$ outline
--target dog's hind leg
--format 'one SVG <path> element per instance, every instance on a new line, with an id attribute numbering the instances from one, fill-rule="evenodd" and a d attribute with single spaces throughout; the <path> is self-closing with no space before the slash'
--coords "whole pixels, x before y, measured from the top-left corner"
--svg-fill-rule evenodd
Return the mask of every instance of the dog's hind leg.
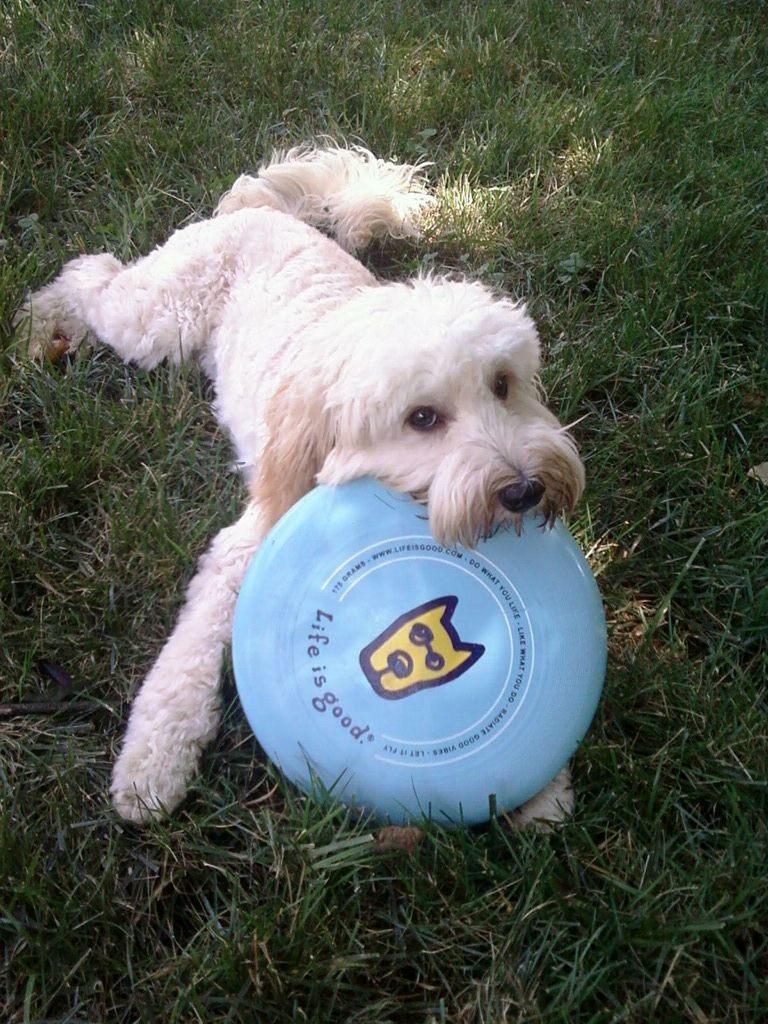
<path id="1" fill-rule="evenodd" d="M 174 809 L 184 797 L 199 764 L 202 751 L 216 733 L 220 719 L 220 679 L 223 654 L 230 641 L 233 615 L 239 588 L 253 554 L 258 547 L 267 528 L 262 511 L 252 502 L 238 521 L 220 532 L 200 561 L 176 625 L 134 701 L 122 749 L 114 769 L 111 792 L 114 805 L 123 818 L 138 822 L 156 818 Z"/>
<path id="2" fill-rule="evenodd" d="M 428 190 L 424 174 L 426 164 L 402 164 L 376 158 L 373 153 L 359 146 L 348 147 L 329 145 L 324 147 L 307 146 L 276 153 L 259 170 L 257 176 L 242 175 L 221 199 L 216 209 L 216 216 L 226 215 L 246 208 L 271 207 L 330 233 L 346 251 L 356 252 L 366 247 L 374 238 L 419 236 L 423 215 L 435 202 Z"/>

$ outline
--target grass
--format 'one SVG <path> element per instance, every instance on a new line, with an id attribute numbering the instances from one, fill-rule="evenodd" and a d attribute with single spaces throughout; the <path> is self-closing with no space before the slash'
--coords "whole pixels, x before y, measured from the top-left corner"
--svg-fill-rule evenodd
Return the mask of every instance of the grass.
<path id="1" fill-rule="evenodd" d="M 49 687 L 35 666 L 43 658 L 65 665 L 87 710 L 0 719 L 0 1018 L 24 1022 L 479 1022 L 752 1024 L 768 1014 L 766 727 L 768 490 L 747 471 L 768 459 L 766 205 L 765 193 L 768 23 L 759 0 L 722 4 L 536 0 L 365 5 L 350 2 L 68 3 L 62 0 L 11 0 L 3 14 L 0 182 L 0 323 L 6 328 L 27 287 L 43 284 L 70 254 L 107 248 L 128 259 L 159 242 L 176 226 L 208 213 L 220 191 L 270 149 L 322 133 L 360 138 L 381 154 L 432 159 L 444 215 L 430 238 L 371 256 L 386 275 L 437 265 L 479 275 L 528 300 L 541 328 L 546 350 L 545 383 L 556 413 L 573 421 L 588 466 L 589 492 L 572 524 L 599 578 L 610 622 L 610 662 L 604 701 L 575 763 L 578 806 L 574 820 L 554 836 L 512 835 L 495 825 L 472 832 L 431 831 L 412 856 L 377 853 L 364 825 L 297 795 L 262 761 L 229 688 L 227 720 L 188 802 L 172 819 L 140 832 L 117 821 L 106 800 L 109 772 L 132 695 L 172 623 L 185 582 L 210 535 L 232 518 L 242 496 L 225 441 L 208 414 L 206 386 L 195 368 L 139 373 L 99 350 L 62 367 L 32 365 L 8 336 L 0 356 L 0 586 L 2 702 L 30 701 Z"/>

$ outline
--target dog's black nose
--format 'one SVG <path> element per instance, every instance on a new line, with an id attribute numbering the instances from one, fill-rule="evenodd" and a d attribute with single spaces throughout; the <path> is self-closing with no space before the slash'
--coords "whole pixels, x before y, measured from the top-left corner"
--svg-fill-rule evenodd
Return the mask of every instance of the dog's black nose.
<path id="1" fill-rule="evenodd" d="M 543 496 L 546 487 L 538 481 L 523 477 L 520 481 L 505 487 L 499 492 L 499 499 L 502 505 L 509 511 L 515 513 L 524 513 L 537 505 Z"/>

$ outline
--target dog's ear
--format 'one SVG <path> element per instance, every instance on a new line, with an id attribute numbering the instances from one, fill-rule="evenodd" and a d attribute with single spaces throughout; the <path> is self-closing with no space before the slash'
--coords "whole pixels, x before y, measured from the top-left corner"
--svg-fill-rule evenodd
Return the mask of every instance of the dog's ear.
<path id="1" fill-rule="evenodd" d="M 324 406 L 321 393 L 311 394 L 294 378 L 288 378 L 275 390 L 266 408 L 265 418 L 268 434 L 259 465 L 250 485 L 251 495 L 264 511 L 271 526 L 294 504 L 315 485 L 315 478 L 333 444 L 333 435 L 330 429 L 330 417 Z"/>

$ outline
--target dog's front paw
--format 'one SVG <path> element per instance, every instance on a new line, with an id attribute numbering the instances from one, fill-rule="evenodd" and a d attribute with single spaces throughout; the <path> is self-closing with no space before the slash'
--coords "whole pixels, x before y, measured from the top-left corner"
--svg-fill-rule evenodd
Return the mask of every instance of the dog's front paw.
<path id="1" fill-rule="evenodd" d="M 114 808 L 123 819 L 140 824 L 147 823 L 152 820 L 157 820 L 166 815 L 167 810 L 164 804 L 160 802 L 157 794 L 152 790 L 134 783 L 128 783 L 124 785 L 113 782 L 110 792 Z"/>
<path id="2" fill-rule="evenodd" d="M 566 766 L 558 774 L 547 786 L 528 801 L 509 815 L 508 820 L 517 829 L 530 829 L 540 832 L 549 832 L 569 818 L 573 814 L 574 798 L 570 769 Z"/>
<path id="3" fill-rule="evenodd" d="M 196 772 L 201 749 L 195 745 L 194 749 L 172 748 L 149 743 L 143 744 L 129 737 L 115 765 L 110 792 L 115 809 L 124 819 L 138 823 L 144 823 L 161 818 L 173 811 L 185 797 L 191 779 Z"/>

